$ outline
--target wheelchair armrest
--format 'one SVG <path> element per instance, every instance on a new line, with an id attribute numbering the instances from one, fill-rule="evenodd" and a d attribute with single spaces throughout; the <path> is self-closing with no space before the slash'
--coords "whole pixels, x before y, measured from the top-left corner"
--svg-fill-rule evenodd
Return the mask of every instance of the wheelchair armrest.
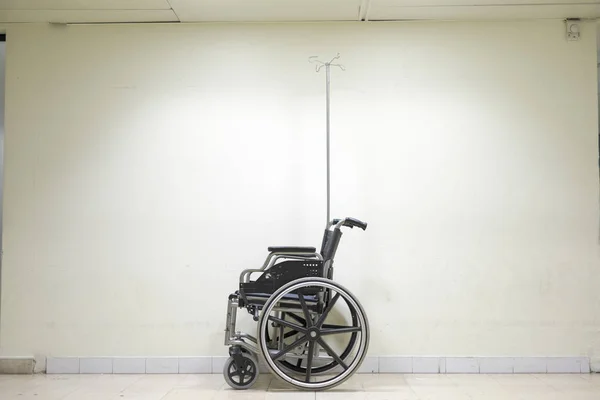
<path id="1" fill-rule="evenodd" d="M 284 252 L 271 252 L 267 257 L 261 269 L 264 270 L 268 269 L 278 259 L 282 258 L 305 259 L 314 259 L 312 258 L 322 259 L 322 256 L 318 253 L 314 252 L 310 253 Z"/>
<path id="2" fill-rule="evenodd" d="M 268 247 L 268 251 L 271 252 L 275 252 L 279 253 L 283 252 L 290 253 L 315 253 L 317 248 L 313 247 L 289 246 L 271 246 L 273 247 Z"/>
<path id="3" fill-rule="evenodd" d="M 262 269 L 244 269 L 240 275 L 239 283 L 247 283 L 252 273 L 264 272 L 264 270 Z"/>

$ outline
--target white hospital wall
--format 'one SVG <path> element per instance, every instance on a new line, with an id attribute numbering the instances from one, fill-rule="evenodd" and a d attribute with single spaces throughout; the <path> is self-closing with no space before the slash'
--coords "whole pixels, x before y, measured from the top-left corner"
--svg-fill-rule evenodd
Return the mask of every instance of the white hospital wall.
<path id="1" fill-rule="evenodd" d="M 600 266 L 598 254 L 598 168 L 595 25 L 584 24 L 581 41 L 566 42 L 562 21 L 482 23 L 400 23 L 87 26 L 10 26 L 7 49 L 5 190 L 0 352 L 11 355 L 100 356 L 226 355 L 223 334 L 227 295 L 235 290 L 240 270 L 260 266 L 269 245 L 319 245 L 325 220 L 324 129 L 324 74 L 316 74 L 306 59 L 313 54 L 325 58 L 340 52 L 348 71 L 332 73 L 332 216 L 354 216 L 370 223 L 367 232 L 347 231 L 342 240 L 336 264 L 336 280 L 353 290 L 367 310 L 372 328 L 371 355 L 598 356 L 600 349 Z"/>
<path id="2" fill-rule="evenodd" d="M 2 41 L 0 44 L 0 196 L 3 197 L 2 193 L 3 187 L 2 183 L 3 171 L 3 164 L 4 166 L 3 157 L 4 153 L 3 149 L 4 143 L 4 117 L 5 99 L 4 95 L 5 91 L 5 80 L 6 76 L 5 71 L 6 42 Z M 1 227 L 2 221 L 2 213 L 1 211 L 2 199 L 0 198 L 0 244 L 2 237 Z M 0 262 L 0 273 L 1 271 L 1 260 Z"/>

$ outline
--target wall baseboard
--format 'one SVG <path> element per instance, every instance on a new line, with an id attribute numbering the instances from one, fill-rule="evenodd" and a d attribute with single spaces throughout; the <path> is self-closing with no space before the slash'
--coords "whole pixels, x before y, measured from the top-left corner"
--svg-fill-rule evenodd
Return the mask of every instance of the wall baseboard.
<path id="1" fill-rule="evenodd" d="M 600 358 L 591 358 L 590 361 L 590 366 L 591 372 L 600 373 Z"/>
<path id="2" fill-rule="evenodd" d="M 34 372 L 36 362 L 33 357 L 0 357 L 0 374 L 33 374 Z"/>
<path id="3" fill-rule="evenodd" d="M 367 356 L 358 373 L 388 373 L 451 374 L 455 373 L 468 374 L 479 374 L 560 373 L 591 373 L 590 359 L 586 357 L 447 357 L 425 356 Z M 46 374 L 203 374 L 221 374 L 228 356 L 206 356 L 204 357 L 47 357 Z M 268 372 L 267 368 L 261 363 L 261 372 Z"/>

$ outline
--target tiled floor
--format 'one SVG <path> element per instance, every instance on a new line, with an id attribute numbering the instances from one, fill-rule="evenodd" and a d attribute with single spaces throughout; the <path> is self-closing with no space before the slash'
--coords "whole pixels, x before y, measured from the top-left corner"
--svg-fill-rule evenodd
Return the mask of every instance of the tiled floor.
<path id="1" fill-rule="evenodd" d="M 229 399 L 262 400 L 288 399 L 293 400 L 337 399 L 344 400 L 412 400 L 425 399 L 456 400 L 482 399 L 499 400 L 522 400 L 526 399 L 545 400 L 600 400 L 600 374 L 590 375 L 397 375 L 393 374 L 365 375 L 356 375 L 343 385 L 326 392 L 304 392 L 291 389 L 268 374 L 263 374 L 252 389 L 244 391 L 235 391 L 228 388 L 221 375 L 72 375 L 0 376 L 0 400 L 7 400 L 164 400 L 213 400 Z"/>

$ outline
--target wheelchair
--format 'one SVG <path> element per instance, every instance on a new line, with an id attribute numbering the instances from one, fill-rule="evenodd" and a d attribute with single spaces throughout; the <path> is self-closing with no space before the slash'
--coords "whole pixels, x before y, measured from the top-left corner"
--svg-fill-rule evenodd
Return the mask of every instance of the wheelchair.
<path id="1" fill-rule="evenodd" d="M 363 308 L 354 295 L 343 286 L 333 281 L 333 262 L 342 234 L 341 227 L 366 229 L 367 224 L 354 218 L 333 219 L 327 224 L 319 252 L 313 247 L 269 247 L 267 258 L 260 269 L 246 269 L 240 273 L 239 289 L 229 296 L 225 332 L 225 345 L 229 347 L 229 357 L 225 364 L 223 372 L 226 381 L 233 389 L 248 389 L 257 381 L 259 373 L 259 357 L 263 360 L 268 370 L 278 378 L 296 388 L 307 390 L 327 390 L 345 382 L 358 370 L 364 359 L 369 345 L 369 324 Z M 257 323 L 256 336 L 236 331 L 237 309 L 246 309 Z M 252 274 L 259 274 L 255 280 L 251 280 Z"/>

